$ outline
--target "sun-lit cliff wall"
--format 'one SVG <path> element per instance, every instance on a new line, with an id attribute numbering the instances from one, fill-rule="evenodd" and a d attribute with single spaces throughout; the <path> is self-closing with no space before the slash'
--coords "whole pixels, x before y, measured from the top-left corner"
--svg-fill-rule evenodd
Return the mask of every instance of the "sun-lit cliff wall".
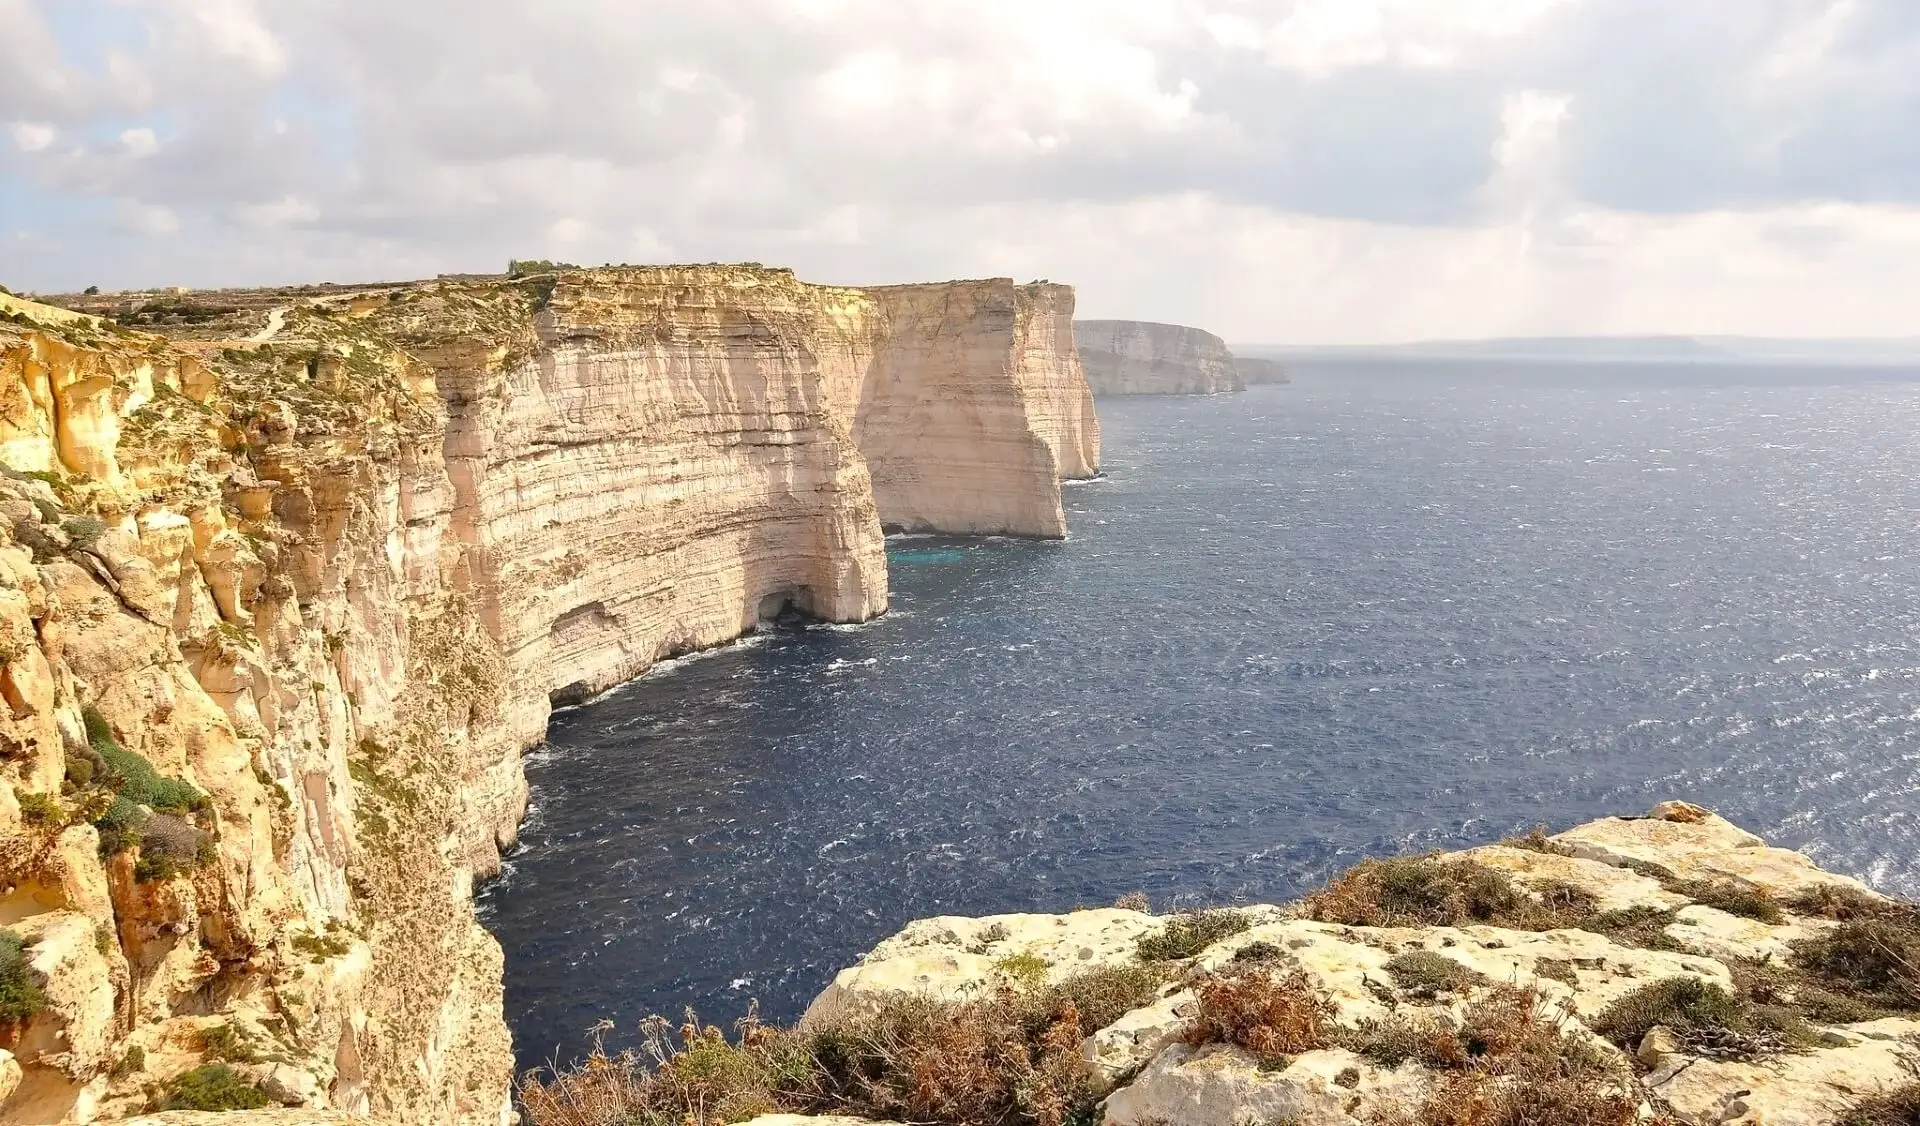
<path id="1" fill-rule="evenodd" d="M 501 950 L 473 918 L 472 881 L 495 867 L 525 808 L 519 751 L 542 737 L 550 706 L 619 683 L 668 655 L 729 640 L 787 606 L 832 620 L 862 621 L 887 607 L 882 521 L 953 530 L 1061 535 L 1058 477 L 1096 464 L 1097 434 L 1078 369 L 1058 351 L 1071 292 L 985 281 L 867 291 L 806 285 L 779 269 L 678 266 L 212 297 L 162 321 L 173 340 L 0 295 L 0 752 L 0 925 L 20 939 L 40 1006 L 0 1032 L 0 1123 L 125 1117 L 201 1066 L 227 1066 L 273 1101 L 424 1123 L 501 1121 L 512 1060 L 501 1010 Z"/>

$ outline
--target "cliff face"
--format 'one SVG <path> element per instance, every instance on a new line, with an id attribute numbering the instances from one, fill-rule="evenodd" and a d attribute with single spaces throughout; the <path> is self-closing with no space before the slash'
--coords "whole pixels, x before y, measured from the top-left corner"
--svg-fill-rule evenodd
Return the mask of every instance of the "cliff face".
<path id="1" fill-rule="evenodd" d="M 885 287 L 868 290 L 883 326 L 878 355 L 866 373 L 856 411 L 855 435 L 871 467 L 882 522 L 901 529 L 1059 537 L 1066 533 L 1057 480 L 1096 473 L 1099 459 L 1099 434 L 1089 389 L 1072 348 L 1072 293 L 1067 287 L 1044 284 L 1017 286 L 1004 279 L 993 281 Z"/>
<path id="2" fill-rule="evenodd" d="M 638 674 L 661 657 L 730 639 L 788 605 L 830 620 L 863 621 L 888 603 L 877 478 L 898 488 L 900 522 L 1059 535 L 1058 474 L 1087 460 L 1091 416 L 1074 414 L 1073 366 L 1035 342 L 1058 330 L 1010 282 L 913 287 L 914 296 L 808 286 L 779 270 L 694 267 L 576 272 L 522 282 L 464 281 L 238 298 L 178 326 L 174 342 L 0 295 L 0 803 L 0 926 L 20 938 L 40 1003 L 22 1022 L 0 1025 L 0 1122 L 84 1121 L 142 1111 L 156 1086 L 220 1060 L 281 1104 L 443 1124 L 503 1121 L 512 1059 L 501 1013 L 500 950 L 472 916 L 472 880 L 493 870 L 525 807 L 519 751 L 542 737 L 549 708 Z M 937 472 L 901 452 L 883 417 L 922 436 Z M 953 454 L 971 439 L 1010 453 L 1012 468 Z"/>
<path id="3" fill-rule="evenodd" d="M 1087 380 L 1095 394 L 1209 394 L 1243 391 L 1246 386 L 1225 343 L 1219 337 L 1196 328 L 1145 322 L 1101 320 L 1074 321 L 1073 329 Z"/>

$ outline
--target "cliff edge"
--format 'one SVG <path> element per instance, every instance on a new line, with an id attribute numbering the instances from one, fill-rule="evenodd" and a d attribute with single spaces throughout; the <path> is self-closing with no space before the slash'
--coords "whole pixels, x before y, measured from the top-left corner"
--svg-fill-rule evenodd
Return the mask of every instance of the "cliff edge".
<path id="1" fill-rule="evenodd" d="M 164 1108 L 231 1109 L 269 1104 L 418 1123 L 503 1123 L 512 1061 L 501 1009 L 501 952 L 473 917 L 472 881 L 494 869 L 526 806 L 519 752 L 542 738 L 549 709 L 637 675 L 660 659 L 734 638 L 789 607 L 837 622 L 869 619 L 888 605 L 882 524 L 1063 536 L 1058 481 L 1095 463 L 1099 438 L 1076 362 L 1057 353 L 1072 292 L 992 280 L 872 291 L 806 285 L 782 269 L 706 266 L 564 271 L 541 277 L 74 299 L 80 312 L 0 296 L 0 755 L 0 1123 L 89 1122 Z M 970 443 L 1006 456 L 963 458 Z"/>

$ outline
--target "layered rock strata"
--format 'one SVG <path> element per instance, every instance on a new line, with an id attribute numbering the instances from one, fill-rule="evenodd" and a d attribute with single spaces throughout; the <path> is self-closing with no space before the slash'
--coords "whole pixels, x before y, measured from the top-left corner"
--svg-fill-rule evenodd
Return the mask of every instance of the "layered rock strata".
<path id="1" fill-rule="evenodd" d="M 870 466 L 881 519 L 890 528 L 1058 537 L 1067 532 L 1056 480 L 1092 476 L 1099 467 L 1099 432 L 1090 390 L 1073 347 L 1072 290 L 1047 283 L 1019 286 L 1001 281 L 884 287 L 866 291 L 879 332 L 877 353 L 865 372 L 854 413 L 856 439 Z"/>
<path id="2" fill-rule="evenodd" d="M 1558 833 L 1426 860 L 1389 883 L 1335 885 L 1346 901 L 1222 909 L 1230 924 L 1171 963 L 1159 995 L 1090 1035 L 1081 1046 L 1085 1069 L 1109 1126 L 1287 1121 L 1328 1126 L 1443 1121 L 1476 1101 L 1489 1121 L 1611 1121 L 1583 1115 L 1605 1105 L 1623 1121 L 1815 1125 L 1838 1122 L 1863 1100 L 1896 1091 L 1920 1099 L 1920 981 L 1898 953 L 1854 963 L 1859 934 L 1915 932 L 1920 906 L 1892 902 L 1695 806 L 1669 801 L 1644 818 L 1608 818 Z M 1055 986 L 1098 971 L 1142 965 L 1145 938 L 1165 934 L 1172 919 L 1118 908 L 1049 915 L 929 918 L 914 922 L 841 973 L 811 1006 L 802 1025 L 819 1025 L 905 994 L 961 1002 L 1009 985 L 1011 969 Z M 1251 973 L 1317 999 L 1318 1042 L 1263 1056 L 1202 1022 L 1203 996 Z M 1327 919 L 1388 885 L 1373 911 L 1484 911 L 1490 923 L 1367 925 Z M 1550 1053 L 1528 1072 L 1518 1044 L 1478 1043 L 1466 1032 L 1502 1007 Z M 1440 864 L 1473 860 L 1481 901 L 1448 905 L 1441 885 L 1420 883 Z M 1807 969 L 1808 950 L 1830 938 L 1828 971 L 1856 974 L 1849 982 Z M 1577 1053 L 1588 1079 L 1574 1088 L 1553 1085 Z M 1259 1044 L 1257 1010 L 1241 1010 L 1245 1040 Z M 1905 931 L 1843 930 L 1878 917 Z M 1507 1097 L 1533 1114 L 1500 1118 Z M 1594 1104 L 1546 1111 L 1578 1095 Z M 1865 967 L 1892 967 L 1893 987 Z M 1274 1027 L 1272 1037 L 1301 1036 L 1300 1027 Z M 1503 881 L 1523 898 L 1500 902 Z"/>
<path id="3" fill-rule="evenodd" d="M 0 789 L 0 927 L 19 941 L 36 1000 L 24 1019 L 0 1026 L 0 1122 L 86 1121 L 138 1113 L 211 1067 L 286 1107 L 412 1123 L 504 1122 L 511 1056 L 501 1010 L 501 951 L 473 917 L 472 881 L 493 869 L 526 804 L 518 752 L 542 737 L 549 708 L 636 675 L 661 658 L 727 640 L 788 607 L 840 622 L 868 619 L 888 605 L 882 524 L 1060 536 L 1059 477 L 1094 467 L 1098 437 L 1075 361 L 1059 354 L 1071 292 L 992 281 L 868 291 L 810 286 L 777 269 L 686 266 L 181 299 L 114 307 L 175 339 L 0 295 Z"/>
<path id="4" fill-rule="evenodd" d="M 1244 391 L 1246 387 L 1232 354 L 1220 337 L 1196 328 L 1147 322 L 1104 320 L 1079 320 L 1073 325 L 1078 352 L 1089 385 L 1097 395 L 1210 394 Z"/>

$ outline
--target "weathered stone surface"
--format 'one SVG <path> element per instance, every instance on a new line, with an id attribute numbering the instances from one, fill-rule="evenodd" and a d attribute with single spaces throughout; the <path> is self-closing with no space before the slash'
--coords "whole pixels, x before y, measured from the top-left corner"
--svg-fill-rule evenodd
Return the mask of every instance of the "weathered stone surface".
<path id="1" fill-rule="evenodd" d="M 1570 829 L 1551 838 L 1581 857 L 1611 864 L 1633 861 L 1658 864 L 1684 879 L 1731 879 L 1744 881 L 1784 898 L 1819 886 L 1835 886 L 1871 895 L 1871 890 L 1851 877 L 1822 871 L 1801 853 L 1769 846 L 1758 837 L 1705 810 L 1679 802 L 1669 802 L 1640 818 L 1607 818 Z"/>
<path id="2" fill-rule="evenodd" d="M 1246 385 L 1226 344 L 1215 335 L 1196 328 L 1147 322 L 1104 320 L 1074 321 L 1074 333 L 1087 381 L 1096 394 L 1208 394 L 1243 391 Z"/>
<path id="3" fill-rule="evenodd" d="M 1609 911 L 1639 906 L 1667 909 L 1688 902 L 1684 896 L 1667 891 L 1657 879 L 1598 860 L 1560 855 L 1498 845 L 1466 850 L 1462 855 L 1508 873 L 1524 886 L 1536 888 L 1553 883 L 1569 885 L 1593 895 L 1600 910 Z"/>
<path id="4" fill-rule="evenodd" d="M 1295 1057 L 1283 1070 L 1262 1069 L 1259 1060 L 1236 1046 L 1212 1045 L 1196 1048 L 1180 1043 L 1164 1049 L 1136 1079 L 1107 1098 L 1105 1121 L 1112 1126 L 1210 1126 L 1246 1122 L 1294 1122 L 1316 1126 L 1349 1126 L 1382 1107 L 1407 1105 L 1423 1095 L 1428 1079 L 1417 1067 L 1405 1066 L 1399 1071 L 1385 1071 L 1344 1050 L 1311 1051 Z M 1342 1072 L 1350 1072 L 1352 1087 L 1336 1082 Z"/>
<path id="5" fill-rule="evenodd" d="M 1696 1123 L 1737 1123 L 1743 1126 L 1825 1126 L 1860 1098 L 1913 1081 L 1913 1049 L 1896 1037 L 1863 1037 L 1846 1046 L 1776 1057 L 1754 1063 L 1692 1058 L 1673 1052 L 1658 1057 L 1645 1081 L 1649 1090 L 1668 1103 L 1683 1120 Z M 1898 1022 L 1900 1035 L 1920 1034 L 1920 1022 Z"/>
<path id="6" fill-rule="evenodd" d="M 919 994 L 953 1000 L 975 995 L 1005 975 L 998 965 L 1011 954 L 1032 955 L 1047 962 L 1047 980 L 1056 981 L 1089 967 L 1133 960 L 1139 938 L 1162 925 L 1155 917 L 1138 911 L 1108 908 L 1058 915 L 1014 914 L 979 918 L 947 916 L 917 920 L 864 956 L 860 963 L 846 969 L 811 1003 L 801 1023 L 808 1023 L 889 994 Z"/>

